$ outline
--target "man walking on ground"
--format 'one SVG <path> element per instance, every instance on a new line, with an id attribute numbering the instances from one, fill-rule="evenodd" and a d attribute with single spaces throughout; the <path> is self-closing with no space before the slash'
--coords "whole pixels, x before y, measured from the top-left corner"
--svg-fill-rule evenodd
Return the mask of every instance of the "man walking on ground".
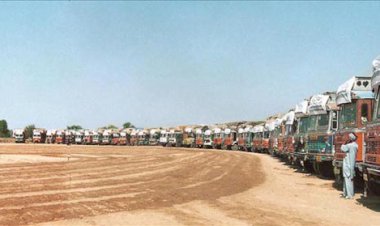
<path id="1" fill-rule="evenodd" d="M 350 199 L 353 198 L 354 194 L 354 185 L 355 169 L 356 153 L 357 155 L 358 146 L 356 142 L 357 137 L 354 133 L 350 133 L 349 135 L 349 139 L 345 144 L 341 146 L 341 150 L 347 154 L 343 160 L 343 175 L 344 179 L 343 190 L 343 195 L 346 199 Z"/>

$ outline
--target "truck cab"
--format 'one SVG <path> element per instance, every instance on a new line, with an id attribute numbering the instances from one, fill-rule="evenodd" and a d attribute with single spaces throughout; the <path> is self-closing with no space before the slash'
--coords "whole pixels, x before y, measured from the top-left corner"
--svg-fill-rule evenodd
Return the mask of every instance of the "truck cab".
<path id="1" fill-rule="evenodd" d="M 221 149 L 222 145 L 222 139 L 223 141 L 222 134 L 222 130 L 219 128 L 214 128 L 213 131 L 214 136 L 213 139 L 213 148 L 216 149 Z"/>
<path id="2" fill-rule="evenodd" d="M 76 131 L 75 134 L 75 144 L 83 144 L 84 142 L 84 132 L 82 131 Z"/>
<path id="3" fill-rule="evenodd" d="M 56 139 L 56 130 L 48 130 L 46 136 L 46 143 L 51 144 L 55 143 Z"/>
<path id="4" fill-rule="evenodd" d="M 84 141 L 83 143 L 87 145 L 88 145 L 92 144 L 93 138 L 93 133 L 91 131 L 87 130 L 85 130 L 84 133 Z"/>
<path id="5" fill-rule="evenodd" d="M 57 144 L 61 144 L 65 143 L 65 131 L 63 130 L 57 130 L 56 135 L 56 142 Z"/>
<path id="6" fill-rule="evenodd" d="M 34 129 L 33 132 L 33 143 L 45 143 L 46 139 L 46 130 L 44 129 Z"/>
<path id="7" fill-rule="evenodd" d="M 168 145 L 168 140 L 169 140 L 168 136 L 169 134 L 167 130 L 161 130 L 160 140 L 159 141 L 160 145 L 164 146 L 164 147 Z"/>
<path id="8" fill-rule="evenodd" d="M 100 131 L 92 131 L 92 144 L 94 144 L 98 145 L 102 144 L 102 137 L 103 139 L 102 132 Z"/>
<path id="9" fill-rule="evenodd" d="M 138 135 L 139 131 L 138 130 L 134 130 L 131 132 L 130 145 L 135 146 L 133 145 L 138 145 Z"/>
<path id="10" fill-rule="evenodd" d="M 156 129 L 151 129 L 149 132 L 150 136 L 149 141 L 149 145 L 154 146 L 158 145 L 160 140 L 160 131 Z"/>
<path id="11" fill-rule="evenodd" d="M 264 126 L 262 125 L 255 125 L 253 129 L 253 136 L 252 147 L 253 151 L 260 152 L 262 151 L 262 142 L 264 130 Z"/>
<path id="12" fill-rule="evenodd" d="M 169 136 L 169 146 L 174 147 L 180 147 L 182 146 L 183 138 L 183 133 L 181 131 L 175 130 L 170 130 L 169 134 L 168 138 Z"/>
<path id="13" fill-rule="evenodd" d="M 307 146 L 307 135 L 309 123 L 309 117 L 308 112 L 309 100 L 307 99 L 302 101 L 295 106 L 295 112 L 294 112 L 296 124 L 296 130 L 294 136 L 294 147 L 293 162 L 294 162 L 300 165 L 305 169 L 306 168 L 304 162 L 306 154 Z"/>
<path id="14" fill-rule="evenodd" d="M 244 128 L 239 128 L 238 131 L 238 149 L 244 151 L 252 151 L 253 130 L 252 128 L 253 127 L 248 127 Z"/>
<path id="15" fill-rule="evenodd" d="M 297 126 L 297 122 L 295 119 L 295 112 L 294 110 L 290 110 L 285 116 L 285 132 L 283 140 L 284 140 L 284 151 L 283 153 L 285 158 L 289 163 L 293 164 L 294 163 L 294 159 L 295 145 L 294 147 L 295 141 L 295 137 L 294 137 L 296 130 Z"/>
<path id="16" fill-rule="evenodd" d="M 196 129 L 196 147 L 199 148 L 203 148 L 204 144 L 204 134 L 202 130 L 203 129 Z"/>
<path id="17" fill-rule="evenodd" d="M 189 128 L 185 128 L 183 135 L 183 146 L 186 147 L 190 147 L 194 148 L 195 146 L 195 134 L 192 128 L 188 127 Z"/>
<path id="18" fill-rule="evenodd" d="M 232 147 L 235 145 L 237 145 L 237 132 L 234 130 L 230 128 L 226 128 L 225 130 L 224 128 L 222 135 L 223 135 L 223 139 L 222 148 L 224 150 L 232 150 Z"/>
<path id="19" fill-rule="evenodd" d="M 334 174 L 332 164 L 334 153 L 334 135 L 338 125 L 338 108 L 336 104 L 336 92 L 325 92 L 327 93 L 312 96 L 308 107 L 309 117 L 308 137 L 307 144 L 307 157 L 304 161 L 309 161 L 313 167 L 314 171 L 318 174 L 325 177 L 332 177 Z"/>
<path id="20" fill-rule="evenodd" d="M 211 148 L 213 147 L 213 143 L 214 135 L 212 130 L 209 129 L 204 132 L 204 138 L 203 147 L 206 148 Z"/>
<path id="21" fill-rule="evenodd" d="M 129 134 L 128 135 L 127 131 L 124 131 L 124 130 L 120 132 L 120 136 L 119 143 L 121 145 L 126 145 L 130 142 L 128 142 L 129 138 L 128 140 Z"/>
<path id="22" fill-rule="evenodd" d="M 13 137 L 15 138 L 15 142 L 18 143 L 25 143 L 25 130 L 23 129 L 15 129 L 13 132 Z"/>
<path id="23" fill-rule="evenodd" d="M 112 142 L 111 140 L 112 145 L 119 145 L 120 135 L 121 134 L 117 131 L 113 131 L 112 134 Z"/>
<path id="24" fill-rule="evenodd" d="M 346 154 L 341 151 L 341 146 L 349 139 L 348 137 L 351 132 L 355 133 L 357 137 L 358 150 L 356 158 L 356 178 L 357 183 L 363 183 L 362 180 L 358 181 L 360 177 L 357 175 L 362 175 L 363 167 L 363 162 L 365 150 L 365 144 L 364 139 L 366 132 L 366 124 L 372 120 L 372 109 L 374 98 L 371 85 L 371 77 L 362 77 L 354 76 L 339 87 L 337 93 L 336 102 L 340 109 L 339 116 L 339 124 L 338 129 L 335 135 L 335 150 L 333 163 L 335 179 L 337 184 L 341 184 L 343 181 L 342 170 L 343 160 Z"/>
<path id="25" fill-rule="evenodd" d="M 105 145 L 110 145 L 112 142 L 112 132 L 109 130 L 105 130 L 102 135 L 102 144 Z"/>
<path id="26" fill-rule="evenodd" d="M 143 130 L 141 131 L 139 131 L 138 134 L 138 141 L 137 145 L 144 146 L 149 144 L 149 133 L 147 131 Z"/>

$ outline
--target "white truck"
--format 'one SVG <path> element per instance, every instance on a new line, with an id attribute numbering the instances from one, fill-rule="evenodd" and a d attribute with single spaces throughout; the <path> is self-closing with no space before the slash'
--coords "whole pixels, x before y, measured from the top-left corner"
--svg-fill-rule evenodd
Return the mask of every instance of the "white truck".
<path id="1" fill-rule="evenodd" d="M 168 144 L 168 140 L 169 140 L 168 136 L 169 134 L 167 130 L 161 130 L 160 140 L 159 141 L 160 145 L 165 146 L 169 145 Z"/>
<path id="2" fill-rule="evenodd" d="M 203 147 L 206 148 L 212 148 L 213 146 L 213 131 L 211 130 L 206 130 L 204 133 L 204 142 Z"/>
<path id="3" fill-rule="evenodd" d="M 56 134 L 57 130 L 47 130 L 46 137 L 46 143 L 51 144 L 55 143 L 56 141 Z"/>
<path id="4" fill-rule="evenodd" d="M 103 135 L 102 142 L 103 145 L 108 145 L 112 143 L 112 131 L 107 129 L 108 130 L 104 130 L 103 134 L 101 135 Z"/>
<path id="5" fill-rule="evenodd" d="M 18 143 L 25 143 L 25 130 L 23 129 L 15 129 L 13 132 L 13 137 L 15 138 L 15 142 Z"/>
<path id="6" fill-rule="evenodd" d="M 75 134 L 75 143 L 78 144 L 83 144 L 84 142 L 84 131 L 76 131 Z"/>
<path id="7" fill-rule="evenodd" d="M 34 129 L 33 132 L 33 143 L 45 143 L 46 139 L 46 130 L 44 129 L 37 128 L 39 129 Z"/>

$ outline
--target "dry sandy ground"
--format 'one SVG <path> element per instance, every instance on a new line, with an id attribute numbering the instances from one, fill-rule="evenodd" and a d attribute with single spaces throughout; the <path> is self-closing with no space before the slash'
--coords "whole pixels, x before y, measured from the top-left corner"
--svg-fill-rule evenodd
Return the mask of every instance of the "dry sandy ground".
<path id="1" fill-rule="evenodd" d="M 307 174 L 299 173 L 268 155 L 210 150 L 162 148 L 158 147 L 114 147 L 47 145 L 0 145 L 0 225 L 21 225 L 25 224 L 48 225 L 208 225 L 380 225 L 380 199 L 363 199 L 358 193 L 355 200 L 346 200 L 339 198 L 340 191 L 332 187 L 332 181 L 320 179 Z"/>

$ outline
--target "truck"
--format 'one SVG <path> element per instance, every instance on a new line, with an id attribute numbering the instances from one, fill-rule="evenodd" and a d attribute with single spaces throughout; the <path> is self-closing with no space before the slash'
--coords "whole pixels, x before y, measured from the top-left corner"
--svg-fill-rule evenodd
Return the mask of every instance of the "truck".
<path id="1" fill-rule="evenodd" d="M 155 146 L 159 144 L 160 138 L 160 130 L 156 129 L 151 129 L 149 132 L 150 136 L 149 141 L 149 145 L 151 146 Z"/>
<path id="2" fill-rule="evenodd" d="M 271 154 L 273 156 L 278 156 L 278 151 L 283 148 L 283 135 L 285 130 L 285 126 L 283 124 L 283 115 L 278 115 L 278 117 L 271 123 L 270 128 L 271 126 L 273 130 L 270 132 L 269 149 L 269 154 Z"/>
<path id="3" fill-rule="evenodd" d="M 204 134 L 203 144 L 203 148 L 212 148 L 213 146 L 213 141 L 214 135 L 212 130 L 209 129 L 205 131 Z"/>
<path id="4" fill-rule="evenodd" d="M 195 141 L 195 134 L 193 128 L 189 127 L 188 127 L 186 128 L 185 129 L 183 135 L 183 147 L 189 147 L 194 148 L 196 146 Z"/>
<path id="5" fill-rule="evenodd" d="M 295 142 L 294 135 L 296 131 L 297 125 L 297 121 L 293 119 L 295 119 L 295 113 L 293 109 L 288 111 L 288 112 L 285 116 L 285 131 L 283 139 L 284 148 L 283 151 L 283 156 L 285 160 L 286 161 L 291 164 L 295 163 L 294 162 L 294 156 L 295 148 L 294 144 Z"/>
<path id="6" fill-rule="evenodd" d="M 108 145 L 112 144 L 112 131 L 109 129 L 107 129 L 103 131 L 102 138 L 102 143 L 100 144 L 104 145 Z"/>
<path id="7" fill-rule="evenodd" d="M 84 131 L 84 136 L 83 143 L 87 145 L 91 145 L 93 142 L 93 135 L 94 135 L 93 131 L 87 130 Z"/>
<path id="8" fill-rule="evenodd" d="M 131 132 L 130 145 L 133 146 L 138 145 L 138 134 L 140 130 L 132 130 Z"/>
<path id="9" fill-rule="evenodd" d="M 203 129 L 198 128 L 198 130 L 197 128 L 195 132 L 196 134 L 196 147 L 199 148 L 203 148 L 204 144 L 204 134 L 202 130 Z"/>
<path id="10" fill-rule="evenodd" d="M 373 194 L 380 195 L 380 145 L 379 147 L 380 139 L 380 88 L 380 56 L 373 61 L 373 71 L 371 81 L 371 87 L 374 93 L 375 98 L 372 119 L 367 125 L 366 128 L 365 142 L 367 146 L 364 153 L 363 173 L 364 187 L 364 196 L 368 196 Z"/>
<path id="11" fill-rule="evenodd" d="M 143 130 L 139 131 L 137 135 L 138 135 L 138 141 L 137 145 L 144 146 L 149 144 L 149 134 L 146 130 Z"/>
<path id="12" fill-rule="evenodd" d="M 213 140 L 213 148 L 216 149 L 221 149 L 222 145 L 223 138 L 222 137 L 222 130 L 219 128 L 214 128 L 212 131 L 214 135 Z"/>
<path id="13" fill-rule="evenodd" d="M 45 143 L 46 139 L 46 129 L 45 129 L 38 128 L 33 130 L 33 139 L 32 137 L 33 143 Z"/>
<path id="14" fill-rule="evenodd" d="M 56 132 L 58 131 L 54 130 L 47 130 L 46 137 L 46 143 L 51 144 L 55 143 L 56 141 Z"/>
<path id="15" fill-rule="evenodd" d="M 181 131 L 177 130 L 170 130 L 169 133 L 169 146 L 174 147 L 180 147 L 182 146 L 183 138 L 183 133 Z"/>
<path id="16" fill-rule="evenodd" d="M 260 152 L 262 151 L 262 140 L 263 138 L 264 126 L 261 124 L 253 127 L 253 132 L 252 149 L 253 151 Z"/>
<path id="17" fill-rule="evenodd" d="M 111 144 L 114 145 L 119 145 L 120 136 L 120 132 L 117 130 L 112 130 L 112 137 Z"/>
<path id="18" fill-rule="evenodd" d="M 60 129 L 56 131 L 56 137 L 55 141 L 57 144 L 61 144 L 65 143 L 65 131 Z"/>
<path id="19" fill-rule="evenodd" d="M 103 136 L 103 132 L 105 131 L 101 130 L 96 130 L 98 131 L 92 131 L 92 144 L 98 145 L 102 144 Z"/>
<path id="20" fill-rule="evenodd" d="M 130 136 L 128 132 L 129 131 L 123 130 L 120 133 L 119 144 L 121 145 L 125 145 L 129 144 L 129 138 Z"/>
<path id="21" fill-rule="evenodd" d="M 168 140 L 169 140 L 168 136 L 169 134 L 167 130 L 161 130 L 161 132 L 159 133 L 161 133 L 159 142 L 161 146 L 162 145 L 164 147 L 168 145 Z"/>
<path id="22" fill-rule="evenodd" d="M 358 150 L 356 158 L 356 173 L 355 182 L 363 188 L 363 182 L 362 178 L 363 172 L 363 163 L 366 146 L 364 140 L 366 132 L 366 124 L 372 120 L 372 108 L 374 100 L 374 96 L 372 92 L 371 82 L 371 78 L 369 77 L 354 76 L 338 87 L 336 99 L 336 103 L 340 109 L 338 118 L 339 122 L 338 130 L 335 134 L 335 151 L 333 160 L 335 183 L 340 185 L 343 181 L 342 166 L 345 153 L 341 151 L 341 146 L 349 139 L 348 135 L 352 132 L 356 134 L 357 138 Z"/>
<path id="23" fill-rule="evenodd" d="M 233 129 L 229 128 L 225 128 L 223 132 L 223 138 L 222 149 L 225 150 L 232 150 L 233 146 L 236 146 L 237 144 L 237 138 L 238 140 L 237 132 Z"/>
<path id="24" fill-rule="evenodd" d="M 14 129 L 13 132 L 13 137 L 15 138 L 15 142 L 18 143 L 25 143 L 25 129 Z"/>
<path id="25" fill-rule="evenodd" d="M 338 108 L 336 104 L 336 92 L 325 92 L 325 93 L 312 96 L 308 107 L 309 117 L 308 137 L 307 144 L 307 156 L 304 161 L 310 162 L 316 174 L 325 177 L 333 177 L 334 175 L 332 164 L 335 150 L 334 145 L 334 135 L 338 125 Z"/>
<path id="26" fill-rule="evenodd" d="M 64 132 L 65 142 L 63 143 L 68 144 L 73 144 L 75 141 L 75 131 L 71 130 L 65 130 Z"/>
<path id="27" fill-rule="evenodd" d="M 84 144 L 84 131 L 82 130 L 78 130 L 80 131 L 75 131 L 75 144 Z"/>
<path id="28" fill-rule="evenodd" d="M 305 99 L 297 104 L 295 107 L 294 116 L 295 114 L 295 119 L 297 126 L 296 131 L 294 135 L 294 152 L 292 161 L 300 166 L 303 170 L 304 171 L 306 170 L 311 171 L 312 167 L 309 162 L 304 161 L 306 157 L 307 149 L 307 145 L 309 125 L 309 115 L 308 113 L 309 99 Z"/>
<path id="29" fill-rule="evenodd" d="M 248 127 L 244 128 L 239 128 L 238 131 L 238 149 L 244 151 L 252 151 L 253 130 L 253 127 Z"/>

